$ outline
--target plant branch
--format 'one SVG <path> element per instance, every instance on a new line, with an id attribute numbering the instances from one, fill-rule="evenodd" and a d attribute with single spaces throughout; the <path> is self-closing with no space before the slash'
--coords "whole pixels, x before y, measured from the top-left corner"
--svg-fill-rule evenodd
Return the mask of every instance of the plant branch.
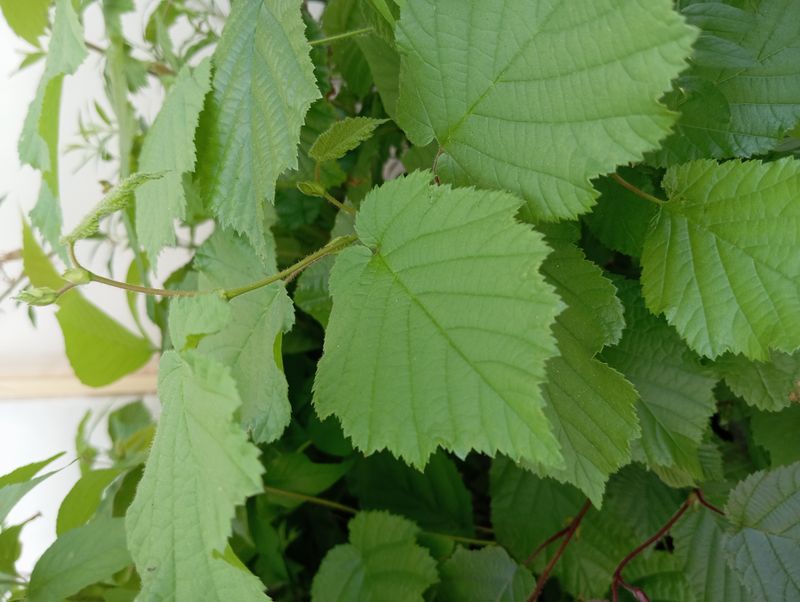
<path id="1" fill-rule="evenodd" d="M 722 516 L 726 516 L 725 515 L 724 511 L 723 511 L 706 500 L 703 493 L 699 488 L 695 488 L 693 491 L 697 501 L 703 506 L 716 513 Z"/>
<path id="2" fill-rule="evenodd" d="M 266 286 L 284 278 L 289 277 L 298 272 L 306 268 L 313 263 L 328 255 L 336 253 L 345 248 L 357 240 L 357 235 L 347 235 L 349 236 L 338 237 L 332 240 L 326 245 L 317 251 L 307 256 L 291 266 L 271 276 L 244 286 L 223 291 L 225 298 L 229 300 L 258 288 Z"/>
<path id="3" fill-rule="evenodd" d="M 550 574 L 577 530 L 583 518 L 591 506 L 591 502 L 587 499 L 578 513 L 567 528 L 560 546 L 539 577 L 537 581 L 535 589 L 529 598 L 527 602 L 532 602 L 536 601 L 542 592 Z"/>
<path id="4" fill-rule="evenodd" d="M 549 537 L 534 550 L 526 559 L 523 563 L 525 566 L 529 566 L 538 555 L 547 547 L 552 543 L 557 540 L 562 538 L 569 531 L 569 527 L 565 527 L 565 528 L 555 533 Z"/>
<path id="5" fill-rule="evenodd" d="M 347 206 L 334 197 L 326 191 L 324 191 L 323 196 L 325 199 L 340 210 L 352 216 L 356 215 L 355 209 Z"/>
<path id="6" fill-rule="evenodd" d="M 342 40 L 373 32 L 373 27 L 366 27 L 364 28 L 358 29 L 331 36 L 310 41 L 309 45 L 313 47 L 316 46 L 325 45 Z"/>
<path id="7" fill-rule="evenodd" d="M 635 186 L 616 173 L 612 173 L 611 176 L 615 181 L 628 190 L 643 199 L 656 204 L 661 205 L 666 204 L 666 201 L 648 193 Z"/>

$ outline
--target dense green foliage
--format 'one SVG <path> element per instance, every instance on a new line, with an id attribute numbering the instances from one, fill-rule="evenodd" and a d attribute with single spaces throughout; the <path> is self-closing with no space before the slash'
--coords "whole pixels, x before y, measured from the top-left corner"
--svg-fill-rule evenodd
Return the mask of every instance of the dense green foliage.
<path id="1" fill-rule="evenodd" d="M 114 382 L 159 355 L 158 420 L 138 401 L 108 415 L 109 450 L 88 444 L 85 420 L 76 439 L 82 477 L 60 505 L 56 540 L 27 575 L 16 567 L 23 524 L 4 523 L 12 507 L 58 466 L 56 456 L 0 477 L 0 599 L 41 601 L 359 601 L 522 602 L 530 600 L 800 601 L 800 158 L 800 3 L 786 0 L 329 0 L 315 17 L 301 0 L 234 0 L 229 11 L 199 0 L 161 0 L 148 12 L 142 49 L 123 37 L 122 16 L 135 8 L 125 0 L 0 0 L 7 23 L 32 48 L 23 65 L 45 64 L 20 140 L 20 158 L 43 173 L 38 203 L 23 222 L 24 303 L 56 306 L 69 359 L 79 380 L 94 387 Z M 61 84 L 92 50 L 104 56 L 106 99 L 93 99 L 99 128 L 81 124 L 82 150 L 117 167 L 117 184 L 71 233 L 63 233 L 58 185 Z M 87 300 L 76 288 L 103 285 L 124 289 L 139 333 L 131 332 Z M 93 272 L 79 263 L 86 238 L 106 245 L 131 262 L 121 280 Z M 149 78 L 165 89 L 164 104 L 152 124 L 142 120 L 132 100 Z M 192 257 L 156 288 L 153 269 L 163 249 L 179 245 Z M 81 22 L 91 5 L 103 10 L 106 46 L 86 45 Z"/>

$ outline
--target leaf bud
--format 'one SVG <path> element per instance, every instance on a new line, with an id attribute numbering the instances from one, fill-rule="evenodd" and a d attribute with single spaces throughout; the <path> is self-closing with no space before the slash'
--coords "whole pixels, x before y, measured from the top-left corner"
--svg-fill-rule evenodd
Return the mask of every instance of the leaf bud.
<path id="1" fill-rule="evenodd" d="M 72 267 L 66 270 L 62 275 L 63 279 L 73 284 L 77 285 L 88 284 L 91 280 L 90 275 L 85 269 Z"/>
<path id="2" fill-rule="evenodd" d="M 15 298 L 17 300 L 33 306 L 45 306 L 50 305 L 56 302 L 59 296 L 58 291 L 48 287 L 32 287 L 20 292 Z"/>
<path id="3" fill-rule="evenodd" d="M 312 181 L 297 182 L 297 187 L 300 192 L 308 196 L 319 197 L 324 197 L 326 190 L 320 183 Z"/>

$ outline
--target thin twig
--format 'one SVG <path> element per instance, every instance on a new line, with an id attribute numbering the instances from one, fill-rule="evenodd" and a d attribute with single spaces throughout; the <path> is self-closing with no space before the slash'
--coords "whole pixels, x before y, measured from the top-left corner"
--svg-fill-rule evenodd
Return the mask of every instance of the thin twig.
<path id="1" fill-rule="evenodd" d="M 587 499 L 576 516 L 572 521 L 569 526 L 558 549 L 538 578 L 535 589 L 526 602 L 535 602 L 542 592 L 550 574 L 577 530 L 583 518 L 591 506 L 591 502 Z"/>
<path id="2" fill-rule="evenodd" d="M 611 176 L 615 181 L 628 190 L 643 199 L 656 204 L 661 205 L 666 204 L 666 201 L 648 193 L 642 190 L 629 182 L 616 173 L 612 173 Z"/>
<path id="3" fill-rule="evenodd" d="M 538 555 L 552 543 L 567 534 L 569 527 L 567 527 L 550 536 L 535 549 L 526 559 L 523 564 L 526 566 L 530 566 L 530 565 Z"/>
<path id="4" fill-rule="evenodd" d="M 700 504 L 712 511 L 722 516 L 725 516 L 725 512 L 707 501 L 702 492 L 699 488 L 696 488 L 693 490 L 697 500 Z"/>
<path id="5" fill-rule="evenodd" d="M 331 36 L 310 41 L 309 45 L 313 47 L 315 46 L 326 45 L 334 42 L 373 32 L 373 27 L 366 27 L 360 29 L 354 30 Z"/>

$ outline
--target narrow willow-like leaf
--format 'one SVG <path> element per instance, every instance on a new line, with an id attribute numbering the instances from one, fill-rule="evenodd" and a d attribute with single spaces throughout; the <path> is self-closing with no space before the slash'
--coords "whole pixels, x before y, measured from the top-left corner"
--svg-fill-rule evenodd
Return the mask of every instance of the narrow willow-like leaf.
<path id="1" fill-rule="evenodd" d="M 235 600 L 245 602 L 267 600 L 260 581 L 248 572 L 223 558 L 236 506 L 261 490 L 261 468 L 257 448 L 249 442 L 234 417 L 241 403 L 229 369 L 193 350 L 181 355 L 171 350 L 162 356 L 159 371 L 159 393 L 163 409 L 145 471 L 126 517 L 128 545 L 142 579 L 140 601 L 158 600 L 228 602 Z"/>
<path id="2" fill-rule="evenodd" d="M 420 529 L 411 522 L 384 512 L 361 512 L 349 523 L 350 543 L 337 546 L 327 553 L 312 583 L 311 602 L 349 602 L 355 600 L 374 600 L 388 598 L 410 602 L 423 602 L 423 592 L 437 581 L 436 564 L 426 550 L 417 544 L 415 538 Z"/>
<path id="3" fill-rule="evenodd" d="M 28 596 L 29 602 L 59 602 L 78 592 L 83 588 L 101 580 L 109 578 L 115 573 L 132 563 L 126 544 L 124 519 L 103 517 L 69 531 L 58 538 L 42 555 L 37 562 L 31 575 Z"/>
<path id="4" fill-rule="evenodd" d="M 542 388 L 547 402 L 545 414 L 552 421 L 565 461 L 565 468 L 557 469 L 535 464 L 536 472 L 578 486 L 599 508 L 608 477 L 631 459 L 631 442 L 639 433 L 635 410 L 636 393 L 633 387 L 621 374 L 595 358 L 602 346 L 618 341 L 624 323 L 622 306 L 615 294 L 616 288 L 602 274 L 598 267 L 585 259 L 582 253 L 572 242 L 573 232 L 567 229 L 553 230 L 547 240 L 555 250 L 544 263 L 542 271 L 567 304 L 567 309 L 557 317 L 553 330 L 558 344 L 560 355 L 550 359 L 547 365 L 547 380 Z"/>
<path id="5" fill-rule="evenodd" d="M 79 291 L 73 289 L 61 296 L 57 302 L 59 306 L 56 316 L 62 331 L 67 356 L 76 375 L 84 384 L 95 387 L 106 385 L 142 367 L 152 356 L 153 350 L 147 340 L 132 333 L 94 305 L 87 301 Z M 49 287 L 57 290 L 62 287 L 65 283 L 37 242 L 27 224 L 23 224 L 23 260 L 25 272 L 34 286 Z"/>
<path id="6" fill-rule="evenodd" d="M 681 113 L 673 135 L 663 142 L 662 149 L 654 155 L 661 164 L 673 164 L 706 157 L 746 157 L 771 151 L 800 120 L 800 38 L 795 24 L 800 20 L 800 4 L 793 0 L 764 0 L 755 3 L 705 1 L 691 2 L 682 12 L 689 22 L 701 28 L 701 35 L 696 44 L 691 67 L 676 83 L 676 88 L 665 100 L 668 105 Z"/>
<path id="7" fill-rule="evenodd" d="M 282 281 L 237 297 L 230 302 L 231 320 L 227 327 L 201 341 L 199 347 L 201 351 L 228 366 L 242 398 L 240 417 L 243 427 L 249 431 L 256 442 L 261 443 L 277 439 L 289 423 L 291 412 L 288 396 L 288 386 L 282 369 L 281 350 L 281 336 L 292 328 L 294 321 L 294 310 Z M 197 252 L 196 265 L 200 273 L 199 283 L 204 288 L 215 289 L 242 286 L 257 278 L 275 274 L 277 270 L 273 238 L 268 235 L 263 243 L 268 255 L 267 259 L 259 259 L 246 240 L 230 232 L 216 231 Z"/>
<path id="8" fill-rule="evenodd" d="M 791 600 L 800 599 L 800 556 L 797 552 L 800 547 L 800 462 L 768 472 L 762 471 L 754 474 L 738 484 L 731 493 L 726 506 L 726 514 L 734 529 L 726 545 L 728 563 L 756 601 Z"/>
<path id="9" fill-rule="evenodd" d="M 0 524 L 4 521 L 15 505 L 31 490 L 38 484 L 52 475 L 56 471 L 35 477 L 42 469 L 63 455 L 62 452 L 44 460 L 26 465 L 0 477 Z"/>
<path id="10" fill-rule="evenodd" d="M 262 203 L 273 200 L 275 182 L 283 170 L 297 167 L 297 145 L 306 112 L 313 101 L 319 97 L 300 10 L 300 3 L 294 0 L 242 0 L 234 3 L 213 58 L 214 69 L 213 90 L 201 120 L 201 134 L 199 138 L 199 174 L 204 194 L 222 226 L 246 235 L 260 255 L 266 256 L 263 227 L 264 211 Z"/>
<path id="11" fill-rule="evenodd" d="M 365 117 L 352 117 L 335 123 L 318 137 L 309 150 L 309 155 L 316 160 L 322 162 L 341 158 L 349 151 L 355 149 L 362 142 L 371 137 L 376 128 L 387 121 L 386 119 L 377 119 Z"/>
<path id="12" fill-rule="evenodd" d="M 523 197 L 532 216 L 550 220 L 573 217 L 588 210 L 597 194 L 588 181 L 652 150 L 668 132 L 676 116 L 656 101 L 686 64 L 696 34 L 673 9 L 671 0 L 652 0 L 644 4 L 636 0 L 577 0 L 572 2 L 515 0 L 407 0 L 397 27 L 397 38 L 403 58 L 398 119 L 412 143 L 423 146 L 435 138 L 445 153 L 439 158 L 439 173 L 448 181 L 509 190 Z"/>
<path id="13" fill-rule="evenodd" d="M 657 220 L 648 235 L 642 258 L 642 285 L 648 308 L 655 313 L 663 313 L 696 353 L 714 358 L 727 351 L 743 354 L 752 359 L 767 360 L 771 349 L 793 352 L 800 344 L 800 233 L 800 207 L 796 193 L 800 184 L 800 161 L 783 159 L 771 163 L 733 161 L 721 164 L 705 159 L 669 169 L 663 183 L 671 200 L 663 206 Z"/>
<path id="14" fill-rule="evenodd" d="M 701 479 L 703 474 L 698 453 L 700 445 L 716 407 L 713 390 L 717 380 L 707 368 L 701 366 L 699 359 L 664 320 L 652 315 L 645 307 L 637 284 L 631 281 L 618 280 L 617 285 L 625 306 L 626 330 L 618 346 L 604 350 L 603 356 L 610 364 L 621 371 L 635 385 L 640 397 L 637 408 L 642 433 L 640 443 L 648 463 L 653 466 L 674 467 Z"/>
<path id="15" fill-rule="evenodd" d="M 139 159 L 139 170 L 143 172 L 165 172 L 163 177 L 144 184 L 136 190 L 136 229 L 138 238 L 152 262 L 156 261 L 161 247 L 175 244 L 174 221 L 186 217 L 186 201 L 183 184 L 183 174 L 192 171 L 195 165 L 195 132 L 205 96 L 210 87 L 211 65 L 207 58 L 194 69 L 186 66 L 180 71 L 145 139 Z"/>
<path id="16" fill-rule="evenodd" d="M 535 581 L 530 571 L 510 558 L 505 550 L 498 546 L 490 546 L 482 549 L 469 551 L 459 547 L 452 556 L 442 564 L 440 570 L 441 582 L 437 589 L 437 600 L 444 602 L 483 602 L 487 600 L 498 602 L 525 602 L 535 587 Z"/>
<path id="17" fill-rule="evenodd" d="M 363 202 L 355 226 L 362 244 L 339 253 L 329 281 L 334 303 L 315 382 L 314 402 L 321 418 L 335 413 L 355 445 L 367 453 L 385 448 L 414 465 L 423 466 L 437 446 L 465 454 L 472 448 L 490 454 L 501 453 L 552 467 L 562 460 L 543 410 L 539 385 L 544 378 L 544 362 L 555 353 L 550 326 L 562 305 L 537 270 L 548 251 L 539 234 L 513 220 L 521 201 L 504 193 L 430 186 L 430 172 L 415 172 L 371 192 Z"/>

